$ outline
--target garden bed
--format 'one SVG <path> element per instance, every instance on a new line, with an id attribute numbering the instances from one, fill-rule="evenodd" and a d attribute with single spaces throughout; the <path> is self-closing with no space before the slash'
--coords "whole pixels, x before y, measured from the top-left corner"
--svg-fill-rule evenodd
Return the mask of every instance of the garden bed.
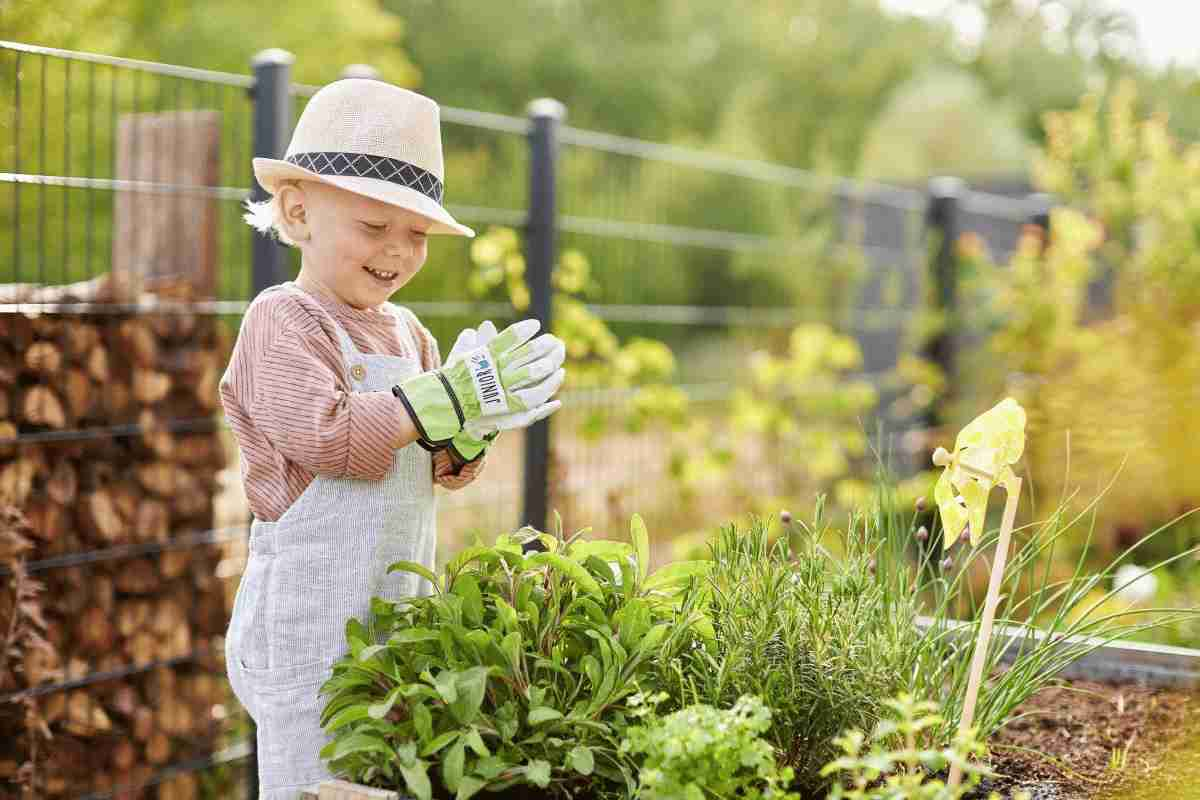
<path id="1" fill-rule="evenodd" d="M 1018 708 L 1014 720 L 994 737 L 992 763 L 998 778 L 987 781 L 975 796 L 983 799 L 993 790 L 1006 799 L 1019 789 L 1029 792 L 1032 800 L 1183 800 L 1196 790 L 1197 775 L 1184 775 L 1180 770 L 1192 768 L 1200 742 L 1200 695 L 1181 690 L 1079 680 L 1043 690 Z M 493 795 L 513 800 L 551 796 L 527 786 Z M 336 795 L 329 786 L 327 795 L 356 800 L 391 795 L 375 789 Z M 350 789 L 350 785 L 339 782 L 342 793 Z M 1180 758 L 1174 756 L 1182 752 L 1191 753 Z"/>
<path id="2" fill-rule="evenodd" d="M 992 739 L 993 765 L 999 777 L 985 785 L 1007 797 L 1017 788 L 1031 792 L 1032 800 L 1113 800 L 1143 796 L 1129 793 L 1146 783 L 1165 781 L 1178 765 L 1172 755 L 1193 744 L 1200 731 L 1195 715 L 1200 706 L 1200 696 L 1180 690 L 1078 680 L 1041 691 L 1017 708 L 1013 720 Z"/>

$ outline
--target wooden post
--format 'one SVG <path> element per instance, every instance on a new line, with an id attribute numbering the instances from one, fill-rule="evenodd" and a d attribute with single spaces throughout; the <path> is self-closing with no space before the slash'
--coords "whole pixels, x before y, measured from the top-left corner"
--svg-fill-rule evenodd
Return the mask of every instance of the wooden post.
<path id="1" fill-rule="evenodd" d="M 302 794 L 303 800 L 398 800 L 399 793 L 392 791 L 373 788 L 340 780 L 326 780 L 319 785 L 317 793 L 306 792 Z"/>
<path id="2" fill-rule="evenodd" d="M 146 190 L 131 189 L 118 191 L 114 200 L 112 259 L 112 287 L 117 302 L 136 302 L 147 284 L 163 278 L 181 279 L 190 286 L 193 299 L 209 299 L 216 295 L 216 280 L 218 200 L 214 197 L 187 191 L 190 186 L 198 189 L 218 186 L 220 180 L 219 151 L 221 128 L 219 112 L 198 110 L 123 115 L 119 121 L 115 175 L 118 179 L 158 185 Z"/>

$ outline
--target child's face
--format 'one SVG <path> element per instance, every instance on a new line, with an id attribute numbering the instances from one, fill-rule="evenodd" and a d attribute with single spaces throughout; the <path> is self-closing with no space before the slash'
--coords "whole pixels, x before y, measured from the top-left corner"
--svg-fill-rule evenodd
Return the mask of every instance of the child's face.
<path id="1" fill-rule="evenodd" d="M 425 218 L 401 208 L 320 182 L 302 181 L 296 195 L 284 194 L 290 187 L 280 188 L 285 217 L 291 223 L 299 221 L 302 231 L 301 237 L 293 237 L 302 251 L 303 270 L 347 304 L 356 308 L 374 308 L 382 304 L 420 270 L 427 256 L 427 231 L 431 223 Z M 303 206 L 299 220 L 291 212 L 298 201 Z"/>

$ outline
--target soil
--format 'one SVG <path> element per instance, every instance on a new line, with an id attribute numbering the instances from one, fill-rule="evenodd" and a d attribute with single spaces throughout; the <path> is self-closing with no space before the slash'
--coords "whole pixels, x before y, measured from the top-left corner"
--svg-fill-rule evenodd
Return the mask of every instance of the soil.
<path id="1" fill-rule="evenodd" d="M 1200 798 L 1200 785 L 1179 770 L 1195 769 L 1200 759 L 1200 697 L 1193 693 L 1144 687 L 1075 681 L 1066 686 L 1045 688 L 1013 712 L 1014 720 L 991 739 L 992 765 L 998 777 L 986 784 L 980 798 L 995 790 L 1007 799 L 1019 788 L 1030 793 L 1032 800 L 1102 800 Z M 1170 786 L 1182 783 L 1182 794 L 1144 788 L 1152 785 Z M 1123 767 L 1114 767 L 1114 756 L 1127 748 Z"/>

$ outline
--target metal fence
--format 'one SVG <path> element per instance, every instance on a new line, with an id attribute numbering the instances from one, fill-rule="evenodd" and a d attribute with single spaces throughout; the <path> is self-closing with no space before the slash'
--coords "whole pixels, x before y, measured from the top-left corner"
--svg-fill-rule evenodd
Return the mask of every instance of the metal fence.
<path id="1" fill-rule="evenodd" d="M 474 227 L 507 226 L 523 230 L 532 313 L 549 322 L 552 268 L 566 248 L 581 251 L 594 263 L 599 286 L 588 307 L 619 334 L 654 335 L 679 354 L 678 382 L 699 414 L 722 420 L 746 352 L 773 344 L 798 322 L 823 321 L 855 334 L 864 349 L 864 374 L 878 380 L 897 362 L 907 321 L 926 298 L 931 226 L 942 233 L 933 294 L 954 303 L 951 246 L 958 231 L 977 230 L 1001 257 L 1012 248 L 1021 226 L 1044 211 L 1044 200 L 973 192 L 960 184 L 936 183 L 929 190 L 831 178 L 788 167 L 571 128 L 552 102 L 538 101 L 524 118 L 442 107 L 451 213 Z M 18 344 L 44 340 L 60 345 L 70 361 L 73 334 L 46 321 L 68 319 L 99 331 L 115 364 L 138 362 L 129 320 L 164 334 L 158 360 L 187 362 L 199 339 L 225 359 L 243 311 L 258 290 L 294 275 L 298 254 L 253 233 L 241 220 L 241 201 L 261 191 L 251 176 L 252 155 L 281 156 L 302 103 L 317 89 L 290 81 L 290 56 L 277 50 L 261 53 L 245 76 L 4 42 L 0 44 L 0 113 L 5 122 L 0 149 L 0 280 L 10 291 L 0 304 L 0 322 L 34 328 L 0 346 L 9 360 L 23 357 Z M 224 796 L 254 785 L 251 730 L 227 690 L 215 702 L 202 676 L 222 676 L 220 638 L 244 559 L 248 525 L 233 445 L 212 395 L 175 404 L 180 389 L 216 393 L 182 366 L 169 393 L 101 422 L 109 391 L 95 373 L 89 380 L 102 408 L 66 414 L 59 426 L 23 410 L 32 388 L 50 380 L 41 363 L 14 363 L 11 377 L 0 371 L 16 436 L 0 437 L 0 467 L 30 460 L 24 500 L 32 510 L 37 546 L 25 569 L 57 591 L 81 596 L 71 614 L 86 615 L 89 602 L 115 615 L 117 630 L 99 635 L 58 611 L 50 615 L 64 646 L 82 633 L 87 644 L 43 681 L 0 695 L 0 709 L 31 700 L 65 720 L 71 734 L 104 759 L 88 765 L 93 782 L 60 784 L 54 796 L 134 796 L 145 787 L 163 797 Z M 615 525 L 630 511 L 678 503 L 660 489 L 672 467 L 668 433 L 618 430 L 600 440 L 580 433 L 596 415 L 611 414 L 633 391 L 616 388 L 574 392 L 551 424 L 501 438 L 484 481 L 441 499 L 441 527 L 450 541 L 544 519 L 551 504 L 575 523 Z M 402 298 L 445 343 L 465 324 L 515 318 L 512 307 L 494 297 L 464 298 L 459 291 L 470 269 L 469 241 L 441 239 Z M 860 298 L 847 310 L 795 303 L 792 289 L 817 282 L 816 257 L 842 249 L 862 254 L 867 274 Z M 157 479 L 163 447 L 213 447 L 219 455 L 199 480 L 170 470 L 167 484 Z M 191 636 L 160 651 L 136 636 L 163 614 L 158 597 L 168 596 Z M 44 528 L 62 462 L 78 473 L 78 489 L 52 538 Z M 194 694 L 204 722 L 191 728 L 156 717 L 170 693 Z M 718 504 L 668 509 L 662 517 L 705 528 Z M 117 528 L 111 531 L 90 518 L 103 491 L 111 494 Z M 896 432 L 915 421 L 887 411 L 888 390 L 882 384 L 884 421 Z M 220 613 L 182 599 L 187 591 L 221 598 Z M 208 498 L 208 506 L 179 513 L 187 489 Z M 150 503 L 168 522 L 140 525 Z M 811 232 L 830 225 L 829 236 L 814 242 Z M 763 490 L 782 490 L 764 474 Z"/>

